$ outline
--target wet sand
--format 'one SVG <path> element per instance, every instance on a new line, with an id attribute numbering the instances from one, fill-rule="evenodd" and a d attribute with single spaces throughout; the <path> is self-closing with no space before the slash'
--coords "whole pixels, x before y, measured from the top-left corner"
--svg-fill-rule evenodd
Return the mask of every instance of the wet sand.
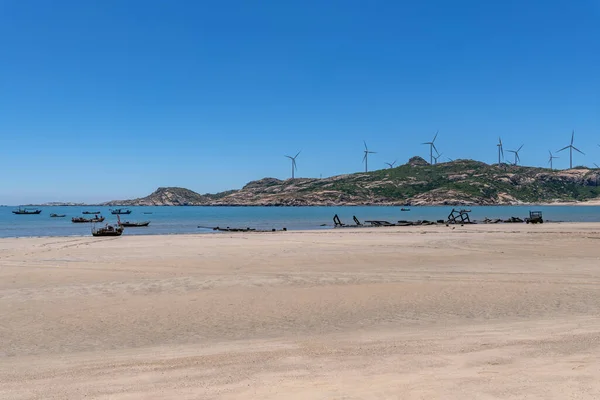
<path id="1" fill-rule="evenodd" d="M 600 399 L 600 224 L 564 224 L 520 224 L 362 229 L 301 232 L 216 234 L 202 235 L 2 239 L 0 245 L 0 399 L 68 399 L 89 398 L 118 399 L 500 399 Z"/>

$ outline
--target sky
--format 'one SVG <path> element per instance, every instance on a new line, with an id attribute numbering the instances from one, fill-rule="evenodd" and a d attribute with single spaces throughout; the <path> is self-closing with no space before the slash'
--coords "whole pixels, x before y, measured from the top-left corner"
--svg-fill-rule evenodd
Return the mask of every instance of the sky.
<path id="1" fill-rule="evenodd" d="M 428 147 L 423 145 L 439 130 L 436 146 L 446 159 L 472 158 L 489 163 L 497 162 L 496 142 L 501 135 L 506 150 L 524 145 L 520 154 L 523 165 L 546 166 L 549 150 L 555 151 L 569 144 L 571 132 L 575 130 L 575 145 L 586 154 L 574 154 L 574 165 L 600 163 L 600 0 L 456 0 L 391 1 L 321 0 L 207 1 L 103 0 L 0 0 L 0 205 L 56 201 L 93 202 L 145 196 L 160 186 L 182 186 L 204 194 L 242 187 L 247 182 L 265 177 L 290 178 L 290 160 L 283 156 L 300 152 L 296 177 L 322 177 L 363 171 L 363 139 L 374 153 L 369 156 L 369 169 L 385 168 L 384 162 L 404 163 L 415 154 L 428 159 Z M 553 164 L 559 168 L 568 168 L 568 153 L 562 152 Z"/>

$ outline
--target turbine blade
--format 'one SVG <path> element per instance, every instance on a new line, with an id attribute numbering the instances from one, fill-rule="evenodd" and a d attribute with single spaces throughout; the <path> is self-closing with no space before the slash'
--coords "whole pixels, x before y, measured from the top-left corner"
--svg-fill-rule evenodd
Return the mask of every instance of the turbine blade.
<path id="1" fill-rule="evenodd" d="M 517 152 L 521 150 L 522 149 L 524 145 L 522 144 L 517 151 Z"/>
<path id="2" fill-rule="evenodd" d="M 574 138 L 574 130 L 572 131 L 571 146 L 573 144 Z"/>
<path id="3" fill-rule="evenodd" d="M 440 154 L 439 153 L 438 150 L 436 149 L 438 148 L 436 148 L 434 143 L 431 143 L 431 145 L 433 148 L 434 150 L 435 148 L 436 153 Z"/>
<path id="4" fill-rule="evenodd" d="M 294 160 L 297 156 L 298 158 L 298 155 L 302 152 L 300 151 L 294 156 Z"/>
<path id="5" fill-rule="evenodd" d="M 364 145 L 366 150 L 368 150 L 368 148 L 366 143 L 367 142 L 363 140 Z"/>
<path id="6" fill-rule="evenodd" d="M 436 131 L 436 133 L 432 141 L 432 143 L 435 142 L 436 139 L 438 135 L 439 131 L 440 130 Z"/>
<path id="7" fill-rule="evenodd" d="M 569 148 L 570 147 L 572 146 L 567 146 L 557 151 L 558 152 L 560 152 Z"/>
<path id="8" fill-rule="evenodd" d="M 586 155 L 584 153 L 575 147 L 574 146 L 570 146 L 573 147 L 571 148 L 584 155 Z"/>
<path id="9" fill-rule="evenodd" d="M 366 151 L 363 158 L 363 163 L 367 158 L 367 153 Z"/>

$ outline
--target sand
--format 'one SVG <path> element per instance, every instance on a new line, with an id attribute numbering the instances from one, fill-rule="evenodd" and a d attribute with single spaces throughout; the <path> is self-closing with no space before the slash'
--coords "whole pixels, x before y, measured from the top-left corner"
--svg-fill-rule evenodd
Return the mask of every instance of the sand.
<path id="1" fill-rule="evenodd" d="M 391 228 L 250 234 L 246 233 L 197 235 L 2 239 L 0 245 L 0 398 L 7 399 L 429 399 L 599 399 L 600 391 L 600 224 L 548 224 L 540 225 L 495 225 Z"/>

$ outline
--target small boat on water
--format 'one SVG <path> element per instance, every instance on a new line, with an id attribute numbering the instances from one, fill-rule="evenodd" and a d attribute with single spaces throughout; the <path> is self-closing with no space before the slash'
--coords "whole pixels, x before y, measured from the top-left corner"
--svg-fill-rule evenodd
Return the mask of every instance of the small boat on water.
<path id="1" fill-rule="evenodd" d="M 154 214 L 151 212 L 145 212 L 142 214 Z"/>
<path id="2" fill-rule="evenodd" d="M 64 214 L 57 214 L 54 213 L 50 214 L 50 217 L 57 218 L 61 218 L 67 216 Z"/>
<path id="3" fill-rule="evenodd" d="M 72 220 L 73 223 L 87 223 L 102 222 L 106 219 L 104 217 L 100 216 L 98 217 L 91 218 L 77 217 L 73 217 Z"/>
<path id="4" fill-rule="evenodd" d="M 33 215 L 40 214 L 42 210 L 38 209 L 34 209 L 28 208 L 19 207 L 17 210 L 13 210 L 12 213 L 18 215 Z"/>
<path id="5" fill-rule="evenodd" d="M 82 214 L 87 215 L 97 215 L 101 213 L 100 211 L 83 211 Z"/>
<path id="6" fill-rule="evenodd" d="M 410 209 L 408 208 L 401 208 L 400 211 L 405 212 L 410 211 Z"/>
<path id="7" fill-rule="evenodd" d="M 149 225 L 150 221 L 134 222 L 124 221 L 126 222 L 119 222 L 118 225 L 124 227 L 146 227 Z"/>
<path id="8" fill-rule="evenodd" d="M 112 210 L 112 209 L 110 210 L 111 214 L 116 215 L 126 215 L 131 214 L 131 210 L 127 209 L 116 209 Z"/>
<path id="9" fill-rule="evenodd" d="M 121 236 L 124 230 L 125 229 L 121 226 L 117 225 L 111 225 L 107 224 L 104 226 L 99 228 L 93 227 L 92 230 L 92 235 L 95 237 L 108 237 Z"/>

